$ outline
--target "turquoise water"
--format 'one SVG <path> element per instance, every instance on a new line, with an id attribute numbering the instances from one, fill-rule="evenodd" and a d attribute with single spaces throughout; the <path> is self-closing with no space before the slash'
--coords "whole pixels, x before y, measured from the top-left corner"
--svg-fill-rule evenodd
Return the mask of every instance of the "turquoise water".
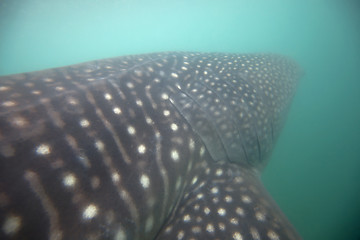
<path id="1" fill-rule="evenodd" d="M 305 76 L 301 82 L 286 124 L 269 164 L 263 175 L 263 180 L 267 188 L 304 239 L 360 239 L 360 105 L 360 6 L 356 1 L 342 0 L 313 0 L 293 1 L 286 0 L 232 1 L 185 1 L 157 0 L 153 1 L 137 0 L 130 1 L 120 0 L 66 0 L 58 1 L 38 0 L 27 1 L 15 0 L 2 0 L 0 4 L 0 75 L 37 70 L 96 59 L 129 54 L 171 50 L 236 52 L 275 52 L 291 56 L 299 62 L 305 71 Z"/>

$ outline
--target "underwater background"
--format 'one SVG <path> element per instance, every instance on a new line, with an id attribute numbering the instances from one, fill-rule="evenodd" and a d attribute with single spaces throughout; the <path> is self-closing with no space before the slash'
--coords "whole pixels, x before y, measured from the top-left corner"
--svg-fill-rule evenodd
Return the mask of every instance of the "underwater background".
<path id="1" fill-rule="evenodd" d="M 232 0 L 151 0 L 64 0 L 60 1 L 38 0 L 0 0 L 0 75 L 32 71 L 78 63 L 91 60 L 131 54 L 166 51 L 236 52 L 240 53 L 257 52 L 274 52 L 290 56 L 300 63 L 305 74 L 301 81 L 286 123 L 269 163 L 262 176 L 265 186 L 303 238 L 307 240 L 334 239 L 360 240 L 360 2 L 355 0 L 304 0 L 300 1 L 280 0 Z"/>

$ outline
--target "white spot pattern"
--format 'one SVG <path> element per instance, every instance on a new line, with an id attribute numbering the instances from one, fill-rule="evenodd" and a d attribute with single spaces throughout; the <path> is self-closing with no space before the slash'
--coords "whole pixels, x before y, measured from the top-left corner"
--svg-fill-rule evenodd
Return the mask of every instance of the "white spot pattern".
<path id="1" fill-rule="evenodd" d="M 4 222 L 2 226 L 2 230 L 5 234 L 9 236 L 13 236 L 20 230 L 22 223 L 21 219 L 19 216 L 13 215 L 11 215 L 6 217 Z"/>
<path id="2" fill-rule="evenodd" d="M 71 195 L 71 203 L 82 209 L 81 220 L 90 220 L 98 216 L 110 226 L 107 230 L 115 239 L 126 239 L 129 234 L 137 240 L 154 233 L 170 213 L 170 208 L 179 198 L 184 199 L 176 217 L 182 223 L 172 226 L 165 226 L 166 233 L 173 234 L 169 239 L 215 239 L 220 230 L 229 239 L 243 239 L 246 235 L 255 239 L 269 239 L 274 240 L 289 238 L 283 230 L 284 220 L 273 215 L 266 198 L 261 201 L 262 191 L 257 185 L 251 185 L 247 167 L 239 168 L 236 159 L 245 160 L 256 168 L 261 165 L 272 145 L 272 131 L 278 132 L 280 119 L 276 116 L 282 116 L 294 87 L 291 81 L 292 68 L 281 59 L 261 55 L 237 55 L 184 53 L 180 54 L 169 53 L 165 55 L 160 54 L 125 57 L 120 60 L 106 60 L 74 67 L 70 71 L 59 69 L 55 76 L 53 71 L 48 71 L 40 78 L 36 75 L 19 75 L 14 79 L 15 85 L 10 85 L 0 77 L 0 94 L 6 96 L 0 106 L 1 110 L 15 114 L 1 116 L 1 121 L 9 123 L 10 139 L 23 139 L 36 145 L 26 155 L 35 159 L 29 166 L 40 171 L 26 175 L 32 189 L 41 201 L 50 221 L 49 237 L 68 230 L 59 228 L 58 220 L 63 220 L 51 191 L 43 191 L 51 186 L 51 179 L 57 177 L 62 185 L 59 190 Z M 20 231 L 25 218 L 7 214 L 1 229 L 5 234 L 10 236 Z M 19 142 L 15 140 L 0 148 L 1 156 L 23 159 L 16 146 Z M 94 201 L 102 201 L 103 189 L 113 189 L 105 195 L 116 198 L 121 207 L 113 210 L 111 204 L 102 213 L 103 203 L 88 203 Z M 141 232 L 129 233 L 124 229 L 126 222 L 116 217 L 123 209 L 127 209 L 126 216 Z M 212 137 L 212 132 L 206 131 L 209 123 L 214 127 L 226 150 L 226 155 Z M 26 104 L 26 93 L 23 97 L 19 89 L 28 89 L 28 95 L 37 100 L 36 106 Z M 135 175 L 142 189 L 134 189 L 130 187 Z M 97 239 L 98 228 L 85 234 L 88 238 Z M 257 228 L 257 224 L 273 225 L 276 218 L 276 230 L 268 228 Z M 93 189 L 95 198 L 90 201 L 90 194 L 84 190 L 87 184 Z M 154 219 L 154 206 L 159 206 L 159 219 Z M 42 173 L 46 168 L 49 182 L 43 182 Z M 216 155 L 233 160 L 230 168 L 225 159 L 217 159 Z M 6 198 L 0 192 L 0 204 L 6 204 Z M 185 93 L 185 101 L 180 104 L 179 93 Z M 60 129 L 64 129 L 64 136 L 54 134 Z M 89 172 L 88 176 L 80 174 L 79 170 Z M 47 110 L 42 113 L 38 110 L 39 106 Z M 109 175 L 112 187 L 107 186 Z M 34 164 L 42 164 L 43 168 L 39 168 Z M 53 102 L 55 94 L 58 104 Z M 205 138 L 202 133 L 210 133 Z M 206 117 L 199 115 L 206 112 Z M 242 132 L 240 137 L 235 132 Z M 257 129 L 256 136 L 252 132 Z M 54 125 L 57 131 L 52 131 Z"/>
<path id="3" fill-rule="evenodd" d="M 140 182 L 143 187 L 144 188 L 148 188 L 150 185 L 150 179 L 146 174 L 142 174 L 140 178 Z"/>
<path id="4" fill-rule="evenodd" d="M 47 155 L 51 153 L 51 149 L 49 145 L 45 144 L 42 144 L 38 146 L 35 151 L 36 151 L 37 154 L 42 155 Z"/>
<path id="5" fill-rule="evenodd" d="M 128 126 L 127 131 L 128 129 L 128 132 L 130 135 L 134 135 L 136 132 L 135 128 L 132 126 Z"/>
<path id="6" fill-rule="evenodd" d="M 138 151 L 140 154 L 144 154 L 146 152 L 146 148 L 145 145 L 142 144 L 138 146 Z"/>
<path id="7" fill-rule="evenodd" d="M 65 174 L 65 175 L 63 179 L 63 184 L 67 187 L 74 187 L 76 183 L 77 180 L 74 174 L 72 173 L 69 173 Z"/>
<path id="8" fill-rule="evenodd" d="M 171 157 L 173 161 L 177 162 L 179 159 L 179 152 L 178 154 L 177 150 L 172 150 L 171 153 Z"/>
<path id="9" fill-rule="evenodd" d="M 93 218 L 98 214 L 98 210 L 97 206 L 93 204 L 89 204 L 84 210 L 82 215 L 84 220 L 89 220 Z"/>

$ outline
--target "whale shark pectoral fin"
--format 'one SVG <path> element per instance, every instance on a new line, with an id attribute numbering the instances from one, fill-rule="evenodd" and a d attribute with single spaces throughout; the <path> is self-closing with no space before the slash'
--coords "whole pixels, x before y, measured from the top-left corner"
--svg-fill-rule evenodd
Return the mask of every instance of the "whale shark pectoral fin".
<path id="1" fill-rule="evenodd" d="M 182 199 L 177 209 L 157 237 L 156 240 L 169 239 L 259 239 L 270 239 L 274 240 L 283 239 L 301 239 L 300 237 L 263 186 L 258 175 L 252 170 L 246 170 L 232 164 L 219 164 L 215 163 L 212 167 L 208 174 L 204 174 L 202 179 L 195 177 L 197 181 L 192 184 L 190 192 Z"/>

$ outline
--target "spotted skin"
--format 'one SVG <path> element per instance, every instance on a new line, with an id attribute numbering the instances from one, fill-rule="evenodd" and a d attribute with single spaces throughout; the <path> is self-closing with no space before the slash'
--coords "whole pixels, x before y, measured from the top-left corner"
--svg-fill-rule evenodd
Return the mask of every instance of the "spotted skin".
<path id="1" fill-rule="evenodd" d="M 53 240 L 72 239 L 112 239 L 116 240 L 141 239 L 211 239 L 256 240 L 301 239 L 263 187 L 258 174 L 264 166 L 281 128 L 298 80 L 300 72 L 295 63 L 282 56 L 270 54 L 240 54 L 168 52 L 113 58 L 36 72 L 0 77 L 0 239 L 49 239 Z"/>

